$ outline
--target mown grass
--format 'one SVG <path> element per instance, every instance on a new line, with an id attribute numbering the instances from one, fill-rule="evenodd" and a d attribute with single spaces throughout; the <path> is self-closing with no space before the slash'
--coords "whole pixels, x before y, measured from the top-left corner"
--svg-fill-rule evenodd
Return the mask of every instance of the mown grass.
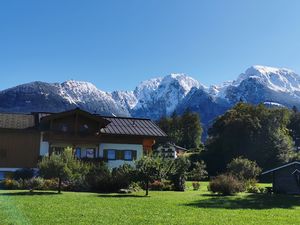
<path id="1" fill-rule="evenodd" d="M 0 191 L 0 224 L 5 225 L 9 224 L 14 225 L 23 224 L 46 225 L 71 224 L 69 225 L 122 224 L 152 224 L 236 224 L 240 225 L 245 224 L 300 224 L 300 196 L 270 195 L 260 195 L 242 194 L 227 197 L 211 195 L 206 188 L 206 183 L 202 183 L 201 190 L 197 191 L 189 190 L 185 192 L 150 192 L 150 197 L 145 197 L 143 192 L 131 194 L 105 194 L 64 192 L 63 194 L 57 194 L 53 192 L 35 192 L 31 194 L 27 191 L 10 191 L 4 190 Z"/>

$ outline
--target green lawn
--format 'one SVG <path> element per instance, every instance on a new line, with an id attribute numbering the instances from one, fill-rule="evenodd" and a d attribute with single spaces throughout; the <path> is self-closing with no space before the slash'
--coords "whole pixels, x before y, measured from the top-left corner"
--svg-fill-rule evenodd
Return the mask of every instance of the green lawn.
<path id="1" fill-rule="evenodd" d="M 150 192 L 150 197 L 144 197 L 144 192 L 128 195 L 65 192 L 59 195 L 52 192 L 36 192 L 31 194 L 27 191 L 8 191 L 4 190 L 0 191 L 0 225 L 10 224 L 15 225 L 19 224 L 54 225 L 63 224 L 78 225 L 76 224 L 88 225 L 103 224 L 107 225 L 116 224 L 169 224 L 236 224 L 240 225 L 245 224 L 300 224 L 300 196 L 282 196 L 258 195 L 242 194 L 235 196 L 226 197 L 210 195 L 206 190 L 206 184 L 203 183 L 200 191 L 195 191 L 189 190 L 183 193 L 179 192 Z"/>

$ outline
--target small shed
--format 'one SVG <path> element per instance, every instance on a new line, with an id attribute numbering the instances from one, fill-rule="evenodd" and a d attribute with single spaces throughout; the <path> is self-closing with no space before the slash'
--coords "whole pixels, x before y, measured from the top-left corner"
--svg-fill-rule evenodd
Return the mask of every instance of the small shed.
<path id="1" fill-rule="evenodd" d="M 262 173 L 262 175 L 271 174 L 272 176 L 272 185 L 273 191 L 274 193 L 295 194 L 300 194 L 300 162 L 298 161 L 294 161 L 284 165 L 271 169 Z"/>

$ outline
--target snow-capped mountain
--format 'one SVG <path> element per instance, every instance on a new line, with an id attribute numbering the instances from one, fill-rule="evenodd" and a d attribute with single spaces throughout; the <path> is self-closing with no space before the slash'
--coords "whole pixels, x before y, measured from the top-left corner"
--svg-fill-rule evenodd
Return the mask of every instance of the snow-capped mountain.
<path id="1" fill-rule="evenodd" d="M 155 78 L 141 82 L 133 91 L 115 91 L 110 93 L 100 90 L 95 86 L 88 82 L 70 80 L 60 84 L 56 83 L 34 82 L 17 86 L 6 90 L 0 91 L 0 111 L 11 112 L 30 112 L 39 111 L 56 112 L 79 107 L 88 111 L 105 115 L 131 116 L 140 117 L 146 117 L 157 120 L 161 117 L 170 115 L 174 112 L 181 113 L 187 108 L 200 114 L 203 123 L 208 124 L 215 118 L 240 101 L 256 104 L 262 103 L 269 107 L 291 107 L 295 106 L 300 108 L 300 76 L 291 70 L 283 68 L 277 68 L 262 66 L 251 66 L 235 80 L 208 87 L 201 85 L 197 80 L 183 74 L 171 74 L 164 77 Z"/>
<path id="2" fill-rule="evenodd" d="M 17 86 L 0 92 L 0 110 L 7 112 L 34 112 L 38 111 L 47 112 L 57 112 L 71 109 L 78 107 L 94 113 L 98 113 L 106 115 L 110 115 L 112 114 L 123 116 L 129 116 L 128 110 L 121 107 L 112 97 L 110 93 L 107 93 L 97 89 L 94 85 L 88 82 L 76 81 L 70 80 L 72 81 L 67 81 L 61 84 L 56 83 L 52 84 L 43 82 L 34 82 Z"/>
<path id="3" fill-rule="evenodd" d="M 224 96 L 232 105 L 239 101 L 243 101 L 256 104 L 266 102 L 273 102 L 281 104 L 288 107 L 292 107 L 294 105 L 299 107 L 300 103 L 300 76 L 295 73 L 291 70 L 283 68 L 277 68 L 261 66 L 252 66 L 239 76 L 238 79 L 226 87 L 225 96 Z"/>
<path id="4" fill-rule="evenodd" d="M 138 100 L 137 104 L 132 110 L 132 115 L 137 116 L 144 116 L 149 117 L 154 119 L 158 119 L 162 116 L 169 115 L 175 111 L 177 106 L 193 87 L 199 88 L 202 87 L 199 82 L 192 78 L 183 74 L 171 74 L 162 78 L 152 79 L 151 80 L 142 82 L 135 90 L 134 92 Z"/>

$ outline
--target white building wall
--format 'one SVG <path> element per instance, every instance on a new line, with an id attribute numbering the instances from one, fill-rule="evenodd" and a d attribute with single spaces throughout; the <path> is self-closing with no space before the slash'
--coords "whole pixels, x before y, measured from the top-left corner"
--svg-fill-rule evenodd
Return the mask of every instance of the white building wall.
<path id="1" fill-rule="evenodd" d="M 103 157 L 103 150 L 105 149 L 110 150 L 108 149 L 119 150 L 135 150 L 137 153 L 137 160 L 142 158 L 143 154 L 143 145 L 133 144 L 123 144 L 105 143 L 101 143 L 99 147 L 99 156 L 102 157 Z M 134 165 L 134 161 L 116 160 L 108 160 L 107 164 L 110 169 L 121 166 L 122 165 L 128 163 L 126 164 Z"/>

